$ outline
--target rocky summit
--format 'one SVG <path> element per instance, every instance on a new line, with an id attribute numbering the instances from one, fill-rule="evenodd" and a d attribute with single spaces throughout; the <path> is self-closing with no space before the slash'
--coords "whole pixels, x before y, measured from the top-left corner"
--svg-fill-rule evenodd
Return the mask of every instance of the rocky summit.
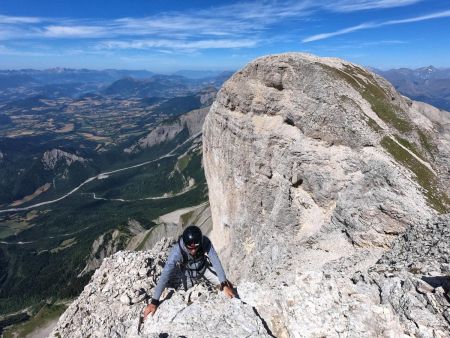
<path id="1" fill-rule="evenodd" d="M 181 337 L 266 337 L 448 337 L 450 329 L 450 140 L 448 136 L 449 114 L 428 105 L 414 102 L 398 94 L 388 82 L 366 69 L 339 59 L 317 57 L 309 54 L 289 53 L 258 58 L 232 76 L 219 91 L 203 126 L 203 161 L 208 184 L 213 227 L 210 237 L 218 250 L 229 277 L 236 285 L 240 298 L 231 300 L 201 284 L 186 292 L 169 288 L 155 316 L 142 322 L 142 311 L 160 273 L 169 247 L 169 240 L 161 240 L 152 251 L 118 253 L 104 261 L 80 296 L 61 318 L 51 337 Z"/>
<path id="2" fill-rule="evenodd" d="M 266 330 L 263 320 L 258 316 L 254 308 L 238 299 L 226 300 L 224 295 L 204 285 L 197 285 L 189 291 L 170 289 L 163 296 L 164 300 L 155 315 L 143 321 L 142 312 L 160 275 L 166 259 L 168 248 L 176 242 L 164 238 L 149 252 L 130 252 L 122 251 L 109 258 L 104 259 L 102 266 L 95 272 L 90 282 L 76 301 L 72 303 L 60 319 L 57 328 L 52 332 L 51 337 L 166 337 L 170 336 L 233 337 L 270 337 Z"/>
<path id="3" fill-rule="evenodd" d="M 72 163 L 77 162 L 83 163 L 86 162 L 86 159 L 76 155 L 63 151 L 59 149 L 52 149 L 44 153 L 42 157 L 42 161 L 43 165 L 46 170 L 52 170 L 56 167 L 59 162 L 65 162 L 66 166 L 70 166 Z"/>

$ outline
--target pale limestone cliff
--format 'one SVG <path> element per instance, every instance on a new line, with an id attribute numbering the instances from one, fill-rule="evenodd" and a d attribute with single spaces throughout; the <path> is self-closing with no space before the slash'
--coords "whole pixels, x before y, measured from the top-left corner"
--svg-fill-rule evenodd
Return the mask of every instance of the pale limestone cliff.
<path id="1" fill-rule="evenodd" d="M 138 140 L 138 142 L 130 147 L 123 150 L 128 153 L 134 153 L 146 148 L 148 148 L 172 140 L 186 128 L 189 138 L 201 132 L 205 116 L 209 112 L 209 107 L 207 107 L 191 111 L 172 121 L 158 125 L 157 127 L 150 131 L 150 133 L 144 137 Z"/>
<path id="2" fill-rule="evenodd" d="M 82 157 L 63 151 L 59 149 L 54 149 L 47 151 L 43 154 L 42 158 L 42 162 L 46 170 L 53 170 L 58 163 L 64 162 L 66 166 L 70 166 L 75 162 L 85 163 L 87 160 Z"/>
<path id="3" fill-rule="evenodd" d="M 142 226 L 137 220 L 129 219 L 126 227 L 123 227 L 119 229 L 115 229 L 102 234 L 92 243 L 91 252 L 87 258 L 85 268 L 79 273 L 78 277 L 82 276 L 100 267 L 103 260 L 120 250 L 127 248 L 132 240 L 147 231 Z"/>
<path id="4" fill-rule="evenodd" d="M 305 54 L 283 54 L 257 59 L 238 72 L 222 87 L 205 121 L 203 138 L 205 171 L 208 183 L 213 222 L 213 240 L 228 258 L 228 269 L 240 283 L 257 283 L 251 292 L 243 294 L 243 299 L 257 308 L 272 330 L 280 336 L 388 336 L 415 335 L 425 331 L 424 336 L 445 336 L 447 321 L 415 319 L 423 325 L 418 329 L 408 324 L 397 308 L 381 297 L 376 282 L 356 284 L 350 279 L 354 274 L 372 267 L 398 236 L 413 228 L 422 227 L 436 214 L 449 212 L 449 201 L 443 182 L 448 181 L 449 152 L 442 149 L 449 143 L 441 132 L 443 127 L 436 121 L 430 120 L 417 105 L 399 95 L 388 82 L 365 69 L 338 59 L 320 58 Z"/>

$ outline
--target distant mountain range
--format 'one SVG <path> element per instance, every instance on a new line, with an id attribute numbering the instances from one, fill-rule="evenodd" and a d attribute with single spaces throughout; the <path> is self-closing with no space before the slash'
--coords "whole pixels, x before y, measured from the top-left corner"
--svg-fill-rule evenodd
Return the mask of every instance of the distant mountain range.
<path id="1" fill-rule="evenodd" d="M 373 69 L 374 71 L 385 78 L 392 83 L 397 90 L 404 95 L 416 100 L 425 102 L 444 110 L 450 111 L 450 68 L 443 68 L 439 69 L 431 66 L 415 69 L 401 68 L 384 71 L 376 69 Z"/>
<path id="2" fill-rule="evenodd" d="M 52 98 L 65 97 L 78 98 L 87 95 L 103 95 L 123 98 L 134 97 L 144 98 L 158 96 L 169 97 L 186 95 L 200 90 L 205 87 L 210 86 L 218 88 L 231 76 L 232 72 L 194 71 L 181 71 L 171 75 L 163 75 L 144 70 L 98 70 L 55 68 L 46 70 L 34 70 L 30 69 L 18 70 L 0 70 L 0 101 L 11 101 L 11 99 L 22 99 L 30 97 L 43 97 Z"/>
<path id="3" fill-rule="evenodd" d="M 219 77 L 224 75 L 228 77 L 235 72 L 225 71 L 211 71 L 191 70 L 181 70 L 174 73 L 172 74 L 175 75 L 182 76 L 187 78 L 194 79 L 201 79 L 206 78 Z"/>
<path id="4" fill-rule="evenodd" d="M 77 69 L 59 68 L 51 68 L 53 69 L 41 70 L 26 69 L 20 70 L 0 70 L 0 89 L 4 89 L 21 86 L 40 85 L 62 84 L 82 82 L 93 83 L 110 83 L 124 77 L 130 76 L 136 78 L 148 78 L 154 75 L 154 73 L 146 70 L 116 70 L 112 69 L 102 70 Z"/>
<path id="5" fill-rule="evenodd" d="M 232 74 L 222 73 L 215 77 L 196 79 L 189 79 L 185 77 L 177 75 L 155 75 L 147 79 L 138 79 L 130 77 L 123 78 L 112 83 L 100 92 L 104 95 L 124 98 L 133 97 L 147 98 L 154 97 L 163 97 L 184 96 L 190 93 L 199 91 L 203 88 L 208 87 L 214 87 L 218 89 L 228 78 Z"/>

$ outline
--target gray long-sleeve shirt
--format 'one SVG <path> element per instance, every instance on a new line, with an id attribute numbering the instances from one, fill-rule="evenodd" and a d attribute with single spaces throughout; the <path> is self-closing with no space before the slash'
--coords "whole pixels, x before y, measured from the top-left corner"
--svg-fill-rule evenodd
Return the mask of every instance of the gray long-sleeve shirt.
<path id="1" fill-rule="evenodd" d="M 181 250 L 185 251 L 185 255 L 188 259 L 187 268 L 195 269 L 199 267 L 201 263 L 199 261 L 198 256 L 196 260 L 189 252 L 181 239 L 179 243 L 175 244 L 172 248 L 165 266 L 155 289 L 152 298 L 158 301 L 172 274 L 177 267 L 177 263 L 183 264 L 183 255 Z M 226 276 L 218 256 L 210 240 L 204 235 L 202 244 L 203 250 L 207 255 L 218 278 L 221 283 L 226 281 Z M 196 274 L 191 277 L 196 277 Z"/>

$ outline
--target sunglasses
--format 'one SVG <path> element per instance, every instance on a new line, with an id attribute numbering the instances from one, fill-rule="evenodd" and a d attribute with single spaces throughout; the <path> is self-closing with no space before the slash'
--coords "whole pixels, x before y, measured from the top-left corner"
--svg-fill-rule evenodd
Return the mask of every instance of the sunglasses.
<path id="1" fill-rule="evenodd" d="M 200 244 L 196 243 L 191 243 L 193 244 L 189 244 L 186 246 L 189 250 L 193 250 L 198 248 Z"/>

